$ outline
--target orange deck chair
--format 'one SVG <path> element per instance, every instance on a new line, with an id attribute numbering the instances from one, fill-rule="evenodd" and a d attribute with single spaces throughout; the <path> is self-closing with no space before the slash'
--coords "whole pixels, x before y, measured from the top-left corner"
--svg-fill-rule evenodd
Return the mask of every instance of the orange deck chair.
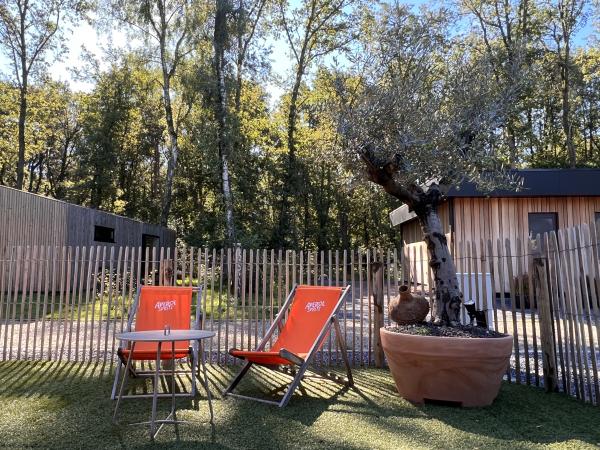
<path id="1" fill-rule="evenodd" d="M 129 313 L 126 331 L 163 330 L 168 324 L 172 330 L 190 330 L 192 325 L 194 329 L 201 329 L 202 323 L 202 314 L 200 306 L 200 300 L 202 296 L 202 287 L 140 286 L 135 301 Z M 136 361 L 157 361 L 158 343 L 148 342 L 137 342 L 134 351 L 131 355 L 130 343 L 121 341 L 117 352 L 120 362 L 117 367 L 111 398 L 115 399 L 122 366 L 126 366 L 128 358 L 133 358 L 132 363 Z M 192 347 L 188 341 L 175 342 L 175 348 L 174 355 L 170 345 L 161 347 L 160 360 L 177 360 L 190 358 L 192 389 L 190 393 L 177 393 L 176 396 L 189 396 L 194 397 L 196 393 L 196 368 L 198 364 L 199 351 L 197 342 Z M 194 323 L 191 325 L 191 313 L 193 292 L 197 292 L 197 304 Z M 133 369 L 130 375 L 134 377 L 142 376 L 154 376 L 154 370 L 141 371 Z M 153 397 L 149 394 L 135 394 L 121 396 L 127 398 Z M 190 373 L 190 370 L 176 370 L 175 373 Z M 158 397 L 172 397 L 168 394 L 159 394 Z M 131 327 L 135 318 L 135 330 Z"/>
<path id="2" fill-rule="evenodd" d="M 347 355 L 345 342 L 336 316 L 350 287 L 329 287 L 301 285 L 293 288 L 277 317 L 254 352 L 235 349 L 230 349 L 228 353 L 237 358 L 243 359 L 247 362 L 223 394 L 239 398 L 254 400 L 283 407 L 287 405 L 294 391 L 298 387 L 314 357 L 330 333 L 332 324 L 335 328 L 338 345 L 347 370 L 347 379 L 343 384 L 353 387 L 353 379 Z M 297 370 L 292 371 L 293 379 L 280 402 L 272 401 L 231 393 L 254 363 L 275 370 L 281 370 L 282 366 Z M 268 351 L 264 349 L 276 329 L 279 331 L 277 339 Z M 339 378 L 323 374 L 319 375 L 340 382 Z"/>

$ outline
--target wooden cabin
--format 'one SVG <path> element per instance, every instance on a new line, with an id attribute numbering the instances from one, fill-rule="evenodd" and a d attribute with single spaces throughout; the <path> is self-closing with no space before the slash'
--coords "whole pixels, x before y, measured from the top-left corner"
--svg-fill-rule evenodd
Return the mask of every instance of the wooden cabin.
<path id="1" fill-rule="evenodd" d="M 479 191 L 471 183 L 466 183 L 458 189 L 453 188 L 448 192 L 446 201 L 438 209 L 451 252 L 456 256 L 467 255 L 467 242 L 475 245 L 477 254 L 481 253 L 481 242 L 487 249 L 487 241 L 491 240 L 495 252 L 500 241 L 502 254 L 506 255 L 506 239 L 510 242 L 510 251 L 513 256 L 527 254 L 530 238 L 548 231 L 571 227 L 579 224 L 595 222 L 600 219 L 600 169 L 530 169 L 516 171 L 523 180 L 523 188 L 518 191 L 497 190 L 487 194 Z M 390 213 L 391 224 L 399 229 L 405 252 L 411 260 L 415 258 L 427 265 L 427 250 L 422 240 L 422 231 L 414 214 L 404 205 Z M 427 284 L 420 275 L 424 270 L 420 267 L 415 270 L 418 281 Z"/>
<path id="2" fill-rule="evenodd" d="M 168 228 L 151 224 L 105 212 L 72 204 L 47 197 L 6 187 L 0 185 L 0 251 L 13 246 L 69 246 L 76 247 L 100 245 L 111 246 L 126 246 L 158 248 L 162 247 L 174 249 L 176 236 L 174 231 Z"/>

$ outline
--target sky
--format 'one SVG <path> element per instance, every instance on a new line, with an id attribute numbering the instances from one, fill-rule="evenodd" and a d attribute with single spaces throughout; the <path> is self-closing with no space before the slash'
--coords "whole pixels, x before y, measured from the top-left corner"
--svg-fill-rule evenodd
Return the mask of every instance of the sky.
<path id="1" fill-rule="evenodd" d="M 81 58 L 83 46 L 102 61 L 102 47 L 106 45 L 107 35 L 99 33 L 88 22 L 83 22 L 71 31 L 66 33 L 66 39 L 68 43 L 68 51 L 62 60 L 51 65 L 49 69 L 51 77 L 56 80 L 68 82 L 73 90 L 80 91 L 89 91 L 94 87 L 91 83 L 75 78 L 70 69 L 82 66 L 83 62 Z M 281 82 L 291 75 L 293 63 L 286 42 L 282 39 L 277 40 L 272 38 L 268 42 L 272 48 L 271 58 L 272 71 L 274 76 L 272 80 L 268 82 L 267 89 L 270 95 L 271 107 L 275 104 L 284 91 Z M 116 29 L 109 34 L 112 44 L 117 47 L 124 47 L 128 40 L 124 31 Z M 594 28 L 590 19 L 585 28 L 580 30 L 576 38 L 576 43 L 583 46 Z M 4 74 L 9 73 L 8 59 L 0 55 L 0 66 Z M 417 6 L 426 2 L 426 0 L 413 0 L 401 3 L 407 3 Z M 298 4 L 300 0 L 292 0 L 292 5 Z M 440 1 L 432 0 L 433 4 Z"/>

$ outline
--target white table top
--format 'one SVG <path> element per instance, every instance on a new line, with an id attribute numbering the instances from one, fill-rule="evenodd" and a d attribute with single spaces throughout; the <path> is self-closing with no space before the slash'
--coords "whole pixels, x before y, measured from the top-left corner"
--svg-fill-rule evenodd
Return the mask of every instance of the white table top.
<path id="1" fill-rule="evenodd" d="M 116 335 L 116 338 L 125 341 L 148 342 L 169 342 L 178 341 L 197 340 L 215 337 L 215 332 L 202 330 L 171 330 L 169 334 L 165 335 L 164 330 L 150 330 L 146 331 L 125 332 Z"/>

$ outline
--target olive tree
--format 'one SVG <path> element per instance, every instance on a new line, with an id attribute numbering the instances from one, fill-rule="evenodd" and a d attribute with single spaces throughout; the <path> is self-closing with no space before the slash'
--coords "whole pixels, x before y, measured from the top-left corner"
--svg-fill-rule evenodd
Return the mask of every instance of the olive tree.
<path id="1" fill-rule="evenodd" d="M 500 86 L 493 76 L 493 68 L 485 56 L 471 53 L 465 40 L 447 31 L 453 20 L 452 14 L 445 10 L 413 12 L 399 5 L 384 7 L 367 33 L 353 63 L 353 73 L 339 84 L 342 107 L 340 113 L 340 131 L 344 138 L 344 147 L 352 163 L 366 171 L 367 178 L 407 205 L 417 216 L 427 245 L 429 261 L 435 281 L 434 323 L 457 325 L 462 297 L 456 275 L 456 268 L 446 240 L 438 213 L 438 208 L 449 188 L 468 181 L 485 191 L 498 187 L 517 187 L 518 181 L 505 167 L 507 153 L 502 131 L 505 119 L 510 116 L 511 101 L 518 86 Z"/>

